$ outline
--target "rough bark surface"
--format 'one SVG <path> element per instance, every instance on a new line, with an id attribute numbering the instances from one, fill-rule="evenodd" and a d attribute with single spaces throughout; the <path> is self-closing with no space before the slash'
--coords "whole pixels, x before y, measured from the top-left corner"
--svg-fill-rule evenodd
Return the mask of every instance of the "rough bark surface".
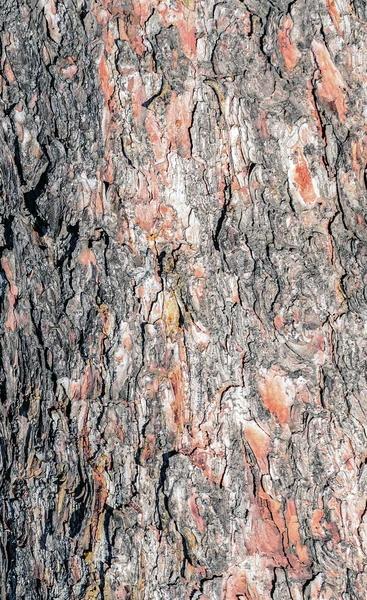
<path id="1" fill-rule="evenodd" d="M 366 384 L 367 280 L 366 184 L 367 140 L 367 9 L 364 0 L 165 0 L 1 0 L 1 213 L 0 246 L 1 442 L 0 565 L 1 598 L 13 600 L 108 600 L 365 599 L 367 587 L 367 388 Z"/>

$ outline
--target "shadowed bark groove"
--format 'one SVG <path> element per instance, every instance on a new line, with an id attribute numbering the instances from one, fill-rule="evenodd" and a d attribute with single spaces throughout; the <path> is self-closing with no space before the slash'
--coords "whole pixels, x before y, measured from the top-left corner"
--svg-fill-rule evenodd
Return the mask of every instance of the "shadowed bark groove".
<path id="1" fill-rule="evenodd" d="M 237 600 L 365 599 L 367 586 L 367 407 L 366 362 L 367 332 L 366 127 L 367 13 L 364 1 L 343 0 L 1 0 L 0 133 L 0 349 L 0 593 L 3 600 Z"/>

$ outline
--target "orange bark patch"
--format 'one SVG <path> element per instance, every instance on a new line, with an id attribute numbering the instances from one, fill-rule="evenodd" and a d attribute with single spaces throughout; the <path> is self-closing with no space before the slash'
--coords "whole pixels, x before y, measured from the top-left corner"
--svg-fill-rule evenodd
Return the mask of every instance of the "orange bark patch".
<path id="1" fill-rule="evenodd" d="M 92 210 L 94 215 L 98 216 L 102 215 L 104 211 L 103 200 L 103 181 L 100 179 L 101 177 L 100 169 L 98 167 L 96 175 L 98 179 L 97 186 L 92 191 L 91 204 Z M 109 119 L 103 119 L 102 123 L 102 127 L 104 130 L 106 132 L 108 127 L 107 124 Z M 104 116 L 109 114 L 107 110 L 108 109 L 104 109 Z M 106 137 L 106 133 L 104 134 Z"/>
<path id="2" fill-rule="evenodd" d="M 140 23 L 141 27 L 145 27 L 144 26 L 149 17 L 152 13 L 153 4 L 152 0 L 144 0 L 144 2 L 134 2 L 134 16 L 136 20 Z"/>
<path id="3" fill-rule="evenodd" d="M 155 156 L 156 162 L 161 163 L 166 162 L 166 158 L 168 151 L 167 145 L 163 141 L 163 133 L 161 128 L 153 112 L 148 110 L 145 120 L 146 131 L 147 131 L 152 148 Z"/>
<path id="4" fill-rule="evenodd" d="M 267 457 L 269 452 L 270 446 L 270 439 L 268 435 L 253 421 L 245 421 L 244 426 L 244 432 L 249 445 L 251 449 L 254 454 L 259 466 L 264 473 L 268 473 L 268 461 Z"/>
<path id="5" fill-rule="evenodd" d="M 311 524 L 311 532 L 313 536 L 318 537 L 325 537 L 325 535 L 322 527 L 321 522 L 324 517 L 324 511 L 321 509 L 316 509 L 313 514 Z"/>
<path id="6" fill-rule="evenodd" d="M 173 10 L 167 3 L 161 2 L 158 7 L 158 10 L 166 27 L 173 25 L 176 27 L 179 34 L 183 51 L 188 58 L 193 59 L 196 53 L 196 44 L 197 40 L 195 32 L 196 30 L 196 13 L 188 8 L 185 4 L 181 4 L 178 6 L 178 10 Z"/>
<path id="7" fill-rule="evenodd" d="M 90 265 L 96 265 L 96 259 L 94 254 L 92 250 L 88 248 L 84 248 L 81 252 L 78 258 L 79 262 L 83 265 L 87 267 L 90 267 Z"/>
<path id="8" fill-rule="evenodd" d="M 137 224 L 143 229 L 148 232 L 149 232 L 153 229 L 153 225 L 157 217 L 157 203 L 152 202 L 148 205 L 141 205 L 137 206 L 135 211 L 136 219 Z"/>
<path id="9" fill-rule="evenodd" d="M 111 83 L 110 73 L 108 64 L 106 59 L 103 55 L 100 60 L 99 69 L 99 73 L 101 84 L 102 89 L 106 99 L 107 104 L 112 95 L 114 88 L 113 83 Z"/>
<path id="10" fill-rule="evenodd" d="M 215 453 L 211 448 L 196 448 L 190 455 L 190 459 L 192 463 L 200 469 L 208 479 L 213 481 L 218 484 L 219 484 L 222 478 L 225 466 L 224 468 L 224 464 L 218 465 L 218 457 Z"/>
<path id="11" fill-rule="evenodd" d="M 311 564 L 311 562 L 308 553 L 307 547 L 301 543 L 299 532 L 299 524 L 297 516 L 295 504 L 293 500 L 288 500 L 286 509 L 285 514 L 289 543 L 295 547 L 296 552 L 299 559 L 303 564 L 307 565 Z"/>
<path id="12" fill-rule="evenodd" d="M 178 29 L 183 49 L 187 56 L 192 58 L 196 52 L 196 44 L 197 42 L 195 32 L 196 28 L 194 19 L 191 15 L 189 18 L 185 19 L 180 23 L 178 23 Z"/>
<path id="13" fill-rule="evenodd" d="M 334 0 L 326 0 L 326 6 L 335 28 L 341 37 L 343 34 L 341 27 L 341 17 L 337 7 Z"/>
<path id="14" fill-rule="evenodd" d="M 116 14 L 120 15 L 118 26 L 120 38 L 121 39 L 129 42 L 132 48 L 139 56 L 143 56 L 146 52 L 146 47 L 143 42 L 142 33 L 145 22 L 151 12 L 151 4 L 150 0 L 146 0 L 143 2 L 133 2 L 134 6 L 133 10 L 125 10 L 122 3 L 116 3 Z"/>
<path id="15" fill-rule="evenodd" d="M 10 289 L 9 296 L 9 306 L 7 319 L 5 323 L 5 326 L 12 331 L 14 331 L 16 327 L 19 323 L 19 320 L 14 308 L 15 306 L 16 301 L 16 297 L 12 292 Z"/>
<path id="16" fill-rule="evenodd" d="M 284 326 L 285 322 L 283 318 L 280 314 L 277 314 L 274 318 L 274 326 L 275 326 L 277 330 L 279 330 Z"/>
<path id="17" fill-rule="evenodd" d="M 298 188 L 300 194 L 305 203 L 312 203 L 316 201 L 317 197 L 314 189 L 311 175 L 305 158 L 303 152 L 299 149 L 296 153 L 297 160 L 295 168 L 294 181 Z"/>
<path id="18" fill-rule="evenodd" d="M 264 380 L 259 382 L 259 390 L 264 402 L 264 406 L 273 414 L 276 416 L 280 424 L 283 425 L 289 422 L 290 416 L 290 409 L 294 399 L 291 388 L 287 389 L 284 376 L 279 373 L 276 369 L 271 369 L 265 376 Z"/>
<path id="19" fill-rule="evenodd" d="M 329 53 L 324 43 L 319 41 L 313 40 L 311 47 L 322 76 L 321 83 L 318 84 L 318 93 L 321 100 L 331 108 L 336 110 L 340 121 L 344 123 L 347 113 L 345 93 L 346 85 L 339 71 L 332 61 Z"/>
<path id="20" fill-rule="evenodd" d="M 122 337 L 122 341 L 126 349 L 129 351 L 131 350 L 133 345 L 132 343 L 132 339 L 130 333 L 127 331 L 125 331 Z"/>
<path id="21" fill-rule="evenodd" d="M 317 108 L 313 92 L 313 86 L 310 80 L 307 83 L 307 100 L 311 110 L 311 113 L 315 120 L 318 133 L 321 138 L 323 137 L 323 130 L 322 125 L 319 114 Z"/>
<path id="22" fill-rule="evenodd" d="M 321 360 L 325 349 L 325 340 L 324 333 L 322 332 L 317 334 L 312 338 L 312 339 L 308 345 L 308 350 L 311 355 L 318 353 L 319 353 L 320 357 Z"/>
<path id="23" fill-rule="evenodd" d="M 260 485 L 258 495 L 261 500 L 262 510 L 263 515 L 267 518 L 271 517 L 276 526 L 280 533 L 283 533 L 285 530 L 285 523 L 283 514 L 282 509 L 282 503 L 274 499 L 267 493 L 265 491 L 262 485 Z"/>
<path id="24" fill-rule="evenodd" d="M 193 267 L 194 271 L 194 275 L 196 278 L 200 278 L 204 276 L 205 274 L 204 268 L 200 265 L 196 265 Z"/>
<path id="25" fill-rule="evenodd" d="M 277 501 L 273 499 L 268 496 L 267 501 L 272 518 L 276 526 L 280 533 L 283 533 L 285 530 L 285 524 L 283 515 L 282 510 L 282 503 Z"/>
<path id="26" fill-rule="evenodd" d="M 208 479 L 212 479 L 212 471 L 210 465 L 208 465 L 208 449 L 200 449 L 196 448 L 190 456 L 191 462 L 199 468 L 201 469 Z M 210 448 L 209 451 L 210 453 Z"/>
<path id="27" fill-rule="evenodd" d="M 135 213 L 136 223 L 143 229 L 148 232 L 152 232 L 155 223 L 158 218 L 159 205 L 157 201 L 151 198 L 146 180 L 143 176 L 139 177 L 138 195 L 139 201 L 135 209 Z"/>
<path id="28" fill-rule="evenodd" d="M 229 576 L 225 590 L 224 600 L 236 600 L 239 598 L 249 598 L 248 592 L 249 591 L 246 574 L 237 567 L 236 566 L 234 572 Z"/>
<path id="29" fill-rule="evenodd" d="M 14 83 L 15 79 L 15 76 L 10 64 L 7 59 L 3 68 L 4 73 L 8 83 L 10 84 Z"/>
<path id="30" fill-rule="evenodd" d="M 245 536 L 245 544 L 250 555 L 262 555 L 270 559 L 275 566 L 286 565 L 286 558 L 283 551 L 282 538 L 280 531 L 272 519 L 268 510 L 260 506 L 254 505 L 251 511 L 251 515 L 247 526 L 251 528 Z"/>
<path id="31" fill-rule="evenodd" d="M 175 424 L 179 430 L 182 430 L 185 423 L 185 402 L 184 383 L 183 374 L 181 370 L 179 365 L 176 365 L 170 372 L 168 376 L 170 381 L 172 391 L 174 399 L 174 403 L 172 407 L 173 412 L 174 416 L 174 420 Z"/>
<path id="32" fill-rule="evenodd" d="M 292 18 L 288 14 L 283 23 L 283 27 L 278 30 L 278 36 L 279 46 L 283 56 L 285 66 L 288 71 L 292 70 L 296 67 L 299 57 L 298 49 L 292 42 L 290 38 L 290 32 L 292 28 L 293 24 Z"/>

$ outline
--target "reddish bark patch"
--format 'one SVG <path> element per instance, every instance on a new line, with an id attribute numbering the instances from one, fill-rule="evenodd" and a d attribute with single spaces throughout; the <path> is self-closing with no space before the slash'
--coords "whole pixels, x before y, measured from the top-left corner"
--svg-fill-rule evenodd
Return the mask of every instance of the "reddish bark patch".
<path id="1" fill-rule="evenodd" d="M 185 401 L 184 386 L 183 375 L 179 365 L 175 365 L 172 369 L 169 374 L 169 378 L 174 399 L 174 402 L 172 408 L 174 417 L 174 421 L 175 425 L 179 431 L 182 431 L 185 423 Z"/>
<path id="2" fill-rule="evenodd" d="M 265 376 L 264 380 L 259 383 L 259 387 L 260 393 L 263 399 L 264 405 L 270 412 L 276 416 L 280 424 L 284 425 L 289 422 L 290 416 L 290 408 L 293 400 L 289 393 L 287 393 L 284 377 L 275 369 L 271 369 Z"/>
<path id="3" fill-rule="evenodd" d="M 225 600 L 236 600 L 239 598 L 247 598 L 251 597 L 248 594 L 249 591 L 246 574 L 245 572 L 241 571 L 239 567 L 236 567 L 231 574 L 228 579 L 227 583 L 225 587 L 223 598 Z"/>
<path id="4" fill-rule="evenodd" d="M 285 322 L 284 318 L 279 314 L 277 314 L 274 318 L 274 325 L 277 330 L 281 330 L 285 323 Z"/>
<path id="5" fill-rule="evenodd" d="M 96 265 L 96 259 L 94 254 L 92 250 L 86 247 L 84 248 L 83 248 L 78 258 L 79 262 L 83 265 L 87 267 L 89 267 L 92 263 L 92 265 Z"/>
<path id="6" fill-rule="evenodd" d="M 298 558 L 303 565 L 310 565 L 311 563 L 307 547 L 303 545 L 300 538 L 299 529 L 299 524 L 297 516 L 295 504 L 293 500 L 288 500 L 286 509 L 285 514 L 289 544 L 294 547 Z"/>
<path id="7" fill-rule="evenodd" d="M 254 507 L 251 512 L 251 532 L 248 539 L 244 542 L 250 554 L 260 554 L 270 559 L 277 566 L 286 564 L 286 560 L 283 549 L 281 533 L 271 517 L 269 511 L 260 507 Z"/>
<path id="8" fill-rule="evenodd" d="M 313 514 L 311 522 L 311 532 L 313 536 L 317 538 L 320 537 L 325 537 L 325 536 L 321 522 L 323 520 L 324 516 L 324 511 L 321 509 L 316 509 Z"/>
<path id="9" fill-rule="evenodd" d="M 345 93 L 346 85 L 338 69 L 332 61 L 329 53 L 324 43 L 319 41 L 313 40 L 311 47 L 318 66 L 320 70 L 322 79 L 318 84 L 318 93 L 321 100 L 330 108 L 336 111 L 341 122 L 345 121 L 347 113 L 346 100 Z"/>
<path id="10" fill-rule="evenodd" d="M 254 454 L 257 461 L 261 469 L 264 473 L 268 473 L 268 460 L 267 458 L 270 447 L 270 439 L 268 435 L 253 421 L 246 421 L 244 424 L 244 430 L 246 438 L 251 449 Z"/>
<path id="11" fill-rule="evenodd" d="M 100 60 L 99 69 L 99 73 L 101 84 L 102 89 L 106 99 L 107 104 L 112 95 L 114 88 L 113 84 L 111 82 L 109 67 L 106 59 L 103 55 Z"/>
<path id="12" fill-rule="evenodd" d="M 288 14 L 287 17 L 284 19 L 282 28 L 278 30 L 278 39 L 279 45 L 283 58 L 285 66 L 288 71 L 292 71 L 296 66 L 298 62 L 299 57 L 299 53 L 297 47 L 291 40 L 290 36 L 290 32 L 293 26 L 293 22 L 291 17 Z"/>
<path id="13" fill-rule="evenodd" d="M 317 196 L 314 189 L 311 175 L 305 158 L 303 153 L 300 149 L 296 152 L 297 162 L 295 168 L 294 181 L 298 188 L 301 196 L 305 203 L 312 203 L 317 200 Z"/>
<path id="14" fill-rule="evenodd" d="M 189 505 L 191 513 L 195 521 L 197 526 L 200 533 L 203 533 L 205 530 L 205 523 L 201 516 L 200 516 L 196 501 L 195 495 L 192 495 L 189 500 Z"/>
<path id="15" fill-rule="evenodd" d="M 334 0 L 326 0 L 326 6 L 335 28 L 341 37 L 343 34 L 341 27 L 341 17 L 338 9 L 336 5 Z"/>

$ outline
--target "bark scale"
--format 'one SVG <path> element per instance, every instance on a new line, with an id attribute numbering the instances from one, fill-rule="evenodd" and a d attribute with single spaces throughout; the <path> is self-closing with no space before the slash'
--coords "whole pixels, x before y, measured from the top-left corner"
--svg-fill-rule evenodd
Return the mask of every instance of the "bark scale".
<path id="1" fill-rule="evenodd" d="M 366 340 L 367 325 L 366 122 L 367 10 L 362 0 L 246 0 L 3 0 L 1 7 L 1 223 L 0 234 L 1 454 L 0 577 L 2 599 L 211 600 L 364 599 L 367 587 Z"/>

